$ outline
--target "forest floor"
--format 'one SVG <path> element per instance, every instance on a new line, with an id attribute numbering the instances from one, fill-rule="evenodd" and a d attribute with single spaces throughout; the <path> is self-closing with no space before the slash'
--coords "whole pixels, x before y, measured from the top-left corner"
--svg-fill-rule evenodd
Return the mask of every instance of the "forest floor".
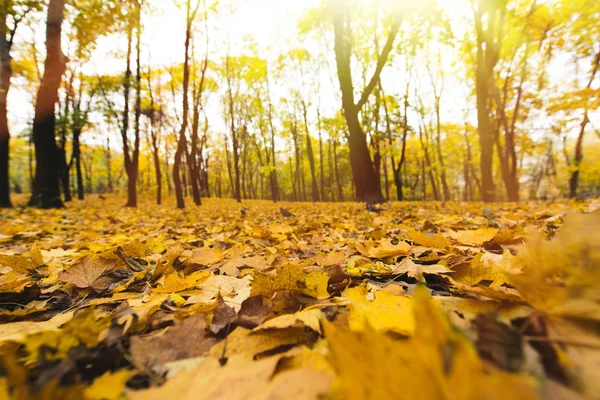
<path id="1" fill-rule="evenodd" d="M 600 398 L 600 212 L 600 201 L 505 204 L 455 203 L 389 203 L 369 212 L 363 204 L 272 203 L 265 201 L 245 201 L 242 206 L 230 200 L 205 200 L 202 206 L 176 210 L 172 204 L 157 206 L 147 197 L 137 209 L 124 208 L 125 198 L 92 196 L 61 210 L 13 209 L 0 212 L 0 399 L 309 399 L 555 399 Z"/>

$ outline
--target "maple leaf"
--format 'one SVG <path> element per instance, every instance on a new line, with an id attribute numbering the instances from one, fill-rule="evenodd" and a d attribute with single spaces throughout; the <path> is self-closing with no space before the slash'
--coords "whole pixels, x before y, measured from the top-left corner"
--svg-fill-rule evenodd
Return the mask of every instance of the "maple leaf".
<path id="1" fill-rule="evenodd" d="M 499 266 L 500 262 L 489 257 L 489 253 L 478 253 L 468 264 L 464 264 L 453 268 L 454 272 L 452 275 L 453 279 L 460 283 L 473 286 L 483 281 L 491 281 L 490 287 L 500 286 L 505 283 L 509 283 L 509 279 L 504 271 Z"/>
<path id="2" fill-rule="evenodd" d="M 421 282 L 424 282 L 423 274 L 444 274 L 453 272 L 449 268 L 443 265 L 438 264 L 432 265 L 428 265 L 416 264 L 413 260 L 409 258 L 405 258 L 400 264 L 392 268 L 392 274 L 407 274 L 408 277 L 414 278 Z"/>
<path id="3" fill-rule="evenodd" d="M 108 261 L 104 259 L 92 256 L 85 256 L 65 271 L 60 273 L 59 277 L 63 282 L 70 283 L 79 288 L 85 289 L 90 288 L 97 292 L 102 292 L 108 289 L 111 285 L 120 279 L 108 275 L 107 273 L 116 268 L 112 261 Z"/>
<path id="4" fill-rule="evenodd" d="M 434 236 L 428 235 L 420 231 L 413 229 L 409 229 L 408 234 L 409 239 L 413 242 L 419 245 L 432 248 L 439 249 L 447 249 L 451 245 L 449 240 L 446 238 L 439 232 Z"/>

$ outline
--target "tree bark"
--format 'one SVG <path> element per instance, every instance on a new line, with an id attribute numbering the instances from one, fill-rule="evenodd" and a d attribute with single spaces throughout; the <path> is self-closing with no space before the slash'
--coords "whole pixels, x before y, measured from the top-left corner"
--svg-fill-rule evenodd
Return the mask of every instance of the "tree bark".
<path id="1" fill-rule="evenodd" d="M 9 167 L 9 145 L 10 135 L 7 114 L 7 99 L 13 71 L 12 72 L 10 49 L 10 45 L 6 35 L 8 29 L 6 24 L 7 12 L 4 8 L 0 14 L 0 208 L 5 208 L 12 207 L 10 196 Z"/>
<path id="2" fill-rule="evenodd" d="M 181 209 L 185 208 L 184 191 L 184 187 L 182 187 L 181 174 L 181 165 L 183 156 L 187 151 L 187 144 L 186 133 L 188 124 L 189 102 L 190 61 L 189 51 L 190 47 L 192 32 L 192 27 L 196 12 L 197 12 L 199 5 L 193 11 L 191 5 L 191 0 L 187 0 L 187 7 L 185 41 L 184 67 L 183 76 L 183 103 L 182 124 L 179 132 L 179 136 L 175 156 L 173 171 L 173 177 L 176 195 L 177 208 Z"/>
<path id="3" fill-rule="evenodd" d="M 62 23 L 64 18 L 65 6 L 65 0 L 50 0 L 48 4 L 46 35 L 46 59 L 44 65 L 44 73 L 37 95 L 33 128 L 33 141 L 35 146 L 36 170 L 32 195 L 29 202 L 30 206 L 45 208 L 60 208 L 64 206 L 60 196 L 59 179 L 60 160 L 55 137 L 56 122 L 54 109 L 58 99 L 58 90 L 66 67 L 64 55 L 61 48 Z"/>
<path id="4" fill-rule="evenodd" d="M 579 184 L 581 163 L 583 159 L 583 141 L 587 125 L 590 123 L 589 114 L 589 110 L 586 108 L 584 112 L 584 116 L 576 144 L 574 159 L 571 164 L 573 171 L 569 180 L 569 198 L 576 198 Z M 595 56 L 594 63 L 590 79 L 586 88 L 590 89 L 600 68 L 600 51 Z"/>
<path id="5" fill-rule="evenodd" d="M 355 103 L 351 69 L 351 59 L 352 53 L 351 32 L 349 28 L 349 13 L 347 2 L 342 0 L 332 1 L 332 16 L 335 38 L 335 49 L 337 69 L 342 96 L 342 104 L 345 118 L 349 133 L 350 161 L 357 200 L 372 203 L 384 202 L 380 183 L 378 182 L 374 164 L 370 154 L 365 134 L 360 123 L 358 115 L 377 83 L 382 70 L 386 63 L 393 46 L 394 41 L 400 26 L 400 18 L 397 14 L 382 52 L 378 58 L 376 70 L 364 91 L 358 103 Z"/>
<path id="6" fill-rule="evenodd" d="M 494 69 L 499 59 L 500 47 L 503 36 L 503 27 L 506 10 L 506 5 L 483 0 L 479 0 L 476 7 L 474 5 L 475 23 L 477 40 L 476 71 L 476 90 L 479 140 L 481 153 L 480 162 L 482 185 L 482 200 L 488 202 L 496 201 L 496 192 L 493 174 L 493 163 L 494 135 L 492 123 L 490 119 L 490 103 L 491 87 L 494 83 Z M 484 30 L 484 21 L 487 17 L 487 25 Z"/>

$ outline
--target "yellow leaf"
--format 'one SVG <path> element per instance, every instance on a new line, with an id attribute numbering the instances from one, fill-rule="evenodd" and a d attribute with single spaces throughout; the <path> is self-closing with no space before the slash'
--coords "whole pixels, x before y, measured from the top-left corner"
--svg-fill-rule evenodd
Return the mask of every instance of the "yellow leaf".
<path id="1" fill-rule="evenodd" d="M 340 251 L 331 251 L 333 252 L 319 253 L 315 258 L 315 260 L 318 265 L 325 267 L 338 265 L 342 265 L 346 262 L 346 257 L 344 253 Z"/>
<path id="2" fill-rule="evenodd" d="M 509 283 L 509 279 L 501 268 L 497 264 L 498 262 L 489 257 L 487 257 L 489 253 L 478 253 L 471 261 L 469 264 L 464 264 L 454 269 L 455 273 L 452 275 L 453 279 L 460 283 L 473 286 L 483 281 L 491 281 L 490 287 L 494 287 L 499 286 L 505 283 Z"/>
<path id="3" fill-rule="evenodd" d="M 412 308 L 412 299 L 402 296 L 397 296 L 381 291 L 374 292 L 375 297 L 373 301 L 366 300 L 367 290 L 363 287 L 347 288 L 343 295 L 348 298 L 351 302 L 349 306 L 350 312 L 349 320 L 350 328 L 354 331 L 360 331 L 365 330 L 368 325 L 378 331 L 391 331 L 405 335 L 410 335 L 414 333 L 415 325 Z"/>
<path id="4" fill-rule="evenodd" d="M 430 236 L 422 232 L 413 229 L 409 229 L 408 236 L 410 240 L 419 245 L 432 248 L 439 249 L 447 249 L 450 245 L 450 241 L 446 238 L 439 232 L 434 236 Z"/>
<path id="5" fill-rule="evenodd" d="M 382 239 L 379 246 L 374 246 L 370 243 L 366 250 L 367 255 L 372 258 L 380 258 L 391 257 L 396 256 L 407 255 L 411 248 L 411 245 L 404 241 L 400 241 L 396 244 L 392 244 L 392 242 L 386 239 Z"/>
<path id="6" fill-rule="evenodd" d="M 310 296 L 316 299 L 326 299 L 331 296 L 326 288 L 328 288 L 329 276 L 327 273 L 319 271 L 315 271 L 309 273 L 304 276 L 304 283 L 305 287 L 301 291 L 305 294 Z"/>
<path id="7" fill-rule="evenodd" d="M 35 333 L 47 331 L 56 331 L 62 325 L 69 321 L 74 315 L 74 311 L 68 311 L 70 312 L 61 313 L 46 321 L 40 322 L 25 321 L 15 322 L 0 325 L 0 342 L 8 341 L 23 342 L 27 336 Z"/>
<path id="8" fill-rule="evenodd" d="M 447 234 L 456 240 L 460 243 L 468 245 L 482 246 L 486 242 L 491 240 L 495 237 L 499 230 L 495 228 L 481 228 L 476 230 L 452 231 Z"/>
<path id="9" fill-rule="evenodd" d="M 226 366 L 221 366 L 217 359 L 208 358 L 193 370 L 181 372 L 162 386 L 145 390 L 130 393 L 130 398 L 134 400 L 163 400 L 167 399 L 192 400 L 230 400 L 263 399 L 268 392 L 270 379 L 274 372 L 280 357 L 271 357 L 260 360 L 254 361 L 239 357 L 233 357 L 228 359 Z"/>
<path id="10" fill-rule="evenodd" d="M 85 389 L 85 395 L 88 400 L 117 400 L 122 397 L 124 390 L 125 384 L 134 373 L 133 371 L 127 370 L 121 370 L 116 372 L 107 372 L 94 380 L 90 386 Z"/>
<path id="11" fill-rule="evenodd" d="M 317 309 L 308 309 L 292 314 L 286 314 L 270 319 L 252 330 L 256 331 L 272 329 L 299 328 L 307 327 L 318 333 L 321 333 L 320 322 L 322 314 L 321 310 Z"/>
<path id="12" fill-rule="evenodd" d="M 209 356 L 217 358 L 221 358 L 222 356 L 229 357 L 236 355 L 240 355 L 251 359 L 255 356 L 280 347 L 298 345 L 306 343 L 313 339 L 315 334 L 312 332 L 306 332 L 303 328 L 299 329 L 295 328 L 280 329 L 276 329 L 269 331 L 252 331 L 238 326 L 234 331 L 227 336 L 227 341 L 222 341 L 209 350 Z"/>
<path id="13" fill-rule="evenodd" d="M 208 266 L 216 263 L 222 260 L 224 256 L 222 251 L 217 248 L 212 249 L 208 247 L 202 247 L 204 248 L 194 249 L 192 257 L 187 260 L 188 264 L 196 264 Z"/>

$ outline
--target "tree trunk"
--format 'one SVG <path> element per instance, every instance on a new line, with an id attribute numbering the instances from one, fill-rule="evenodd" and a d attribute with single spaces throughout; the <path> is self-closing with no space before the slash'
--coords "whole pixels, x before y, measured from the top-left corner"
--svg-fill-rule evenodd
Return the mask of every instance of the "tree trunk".
<path id="1" fill-rule="evenodd" d="M 134 145 L 132 159 L 127 170 L 128 178 L 128 196 L 127 207 L 137 207 L 137 183 L 139 172 L 139 158 L 140 136 L 141 101 L 141 32 L 142 28 L 141 19 L 141 4 L 142 0 L 136 0 L 135 4 L 136 10 L 136 71 L 135 88 L 136 96 L 134 118 Z"/>
<path id="2" fill-rule="evenodd" d="M 127 32 L 126 69 L 123 83 L 124 97 L 123 122 L 121 128 L 121 134 L 123 146 L 124 164 L 124 169 L 128 178 L 128 194 L 132 185 L 129 181 L 134 178 L 130 175 L 132 161 L 129 146 L 128 132 L 129 128 L 129 111 L 130 103 L 129 105 L 132 72 L 131 69 L 131 58 L 133 38 L 133 26 L 129 25 Z M 125 205 L 128 206 L 129 202 Z"/>
<path id="3" fill-rule="evenodd" d="M 482 199 L 486 202 L 496 201 L 496 192 L 493 174 L 493 164 L 494 134 L 490 114 L 491 100 L 490 102 L 491 88 L 494 84 L 494 68 L 498 62 L 499 58 L 501 42 L 503 38 L 503 27 L 506 10 L 506 4 L 491 2 L 480 0 L 475 9 L 475 20 L 477 40 L 476 71 L 475 75 L 479 140 L 481 153 L 480 162 L 482 185 Z M 487 18 L 487 24 L 484 23 Z"/>
<path id="4" fill-rule="evenodd" d="M 360 124 L 358 115 L 377 83 L 382 70 L 387 61 L 400 25 L 400 18 L 397 14 L 382 52 L 378 58 L 377 66 L 374 74 L 364 91 L 358 103 L 355 103 L 351 69 L 351 60 L 352 48 L 348 6 L 346 1 L 339 0 L 333 2 L 331 7 L 333 20 L 335 40 L 335 49 L 337 69 L 342 95 L 342 104 L 345 118 L 349 133 L 349 139 L 350 161 L 357 200 L 373 203 L 384 201 L 381 191 L 381 186 L 378 182 L 374 164 L 370 154 L 365 134 Z"/>
<path id="5" fill-rule="evenodd" d="M 186 30 L 185 34 L 183 84 L 183 104 L 182 123 L 179 135 L 173 170 L 173 177 L 176 195 L 177 208 L 181 209 L 185 208 L 185 203 L 183 189 L 181 179 L 181 165 L 183 156 L 187 151 L 187 143 L 186 134 L 188 122 L 189 104 L 189 100 L 190 62 L 190 58 L 189 51 L 192 33 L 192 26 L 198 7 L 194 10 L 191 9 L 191 0 L 187 0 Z"/>
<path id="6" fill-rule="evenodd" d="M 35 146 L 36 164 L 36 170 L 33 190 L 29 205 L 44 208 L 59 208 L 64 206 L 60 197 L 59 178 L 60 160 L 55 138 L 55 130 L 56 124 L 54 108 L 58 100 L 58 92 L 65 69 L 65 58 L 61 48 L 62 23 L 64 18 L 65 0 L 49 0 L 48 9 L 46 35 L 46 58 L 44 66 L 44 74 L 37 95 L 33 128 L 33 141 Z"/>
<path id="7" fill-rule="evenodd" d="M 576 199 L 580 176 L 580 166 L 583 159 L 583 141 L 587 125 L 590 123 L 589 114 L 589 110 L 586 108 L 584 112 L 584 118 L 581 124 L 581 127 L 576 144 L 575 155 L 572 165 L 573 171 L 569 180 L 569 197 Z M 600 51 L 595 55 L 594 64 L 589 82 L 586 88 L 590 89 L 600 68 Z"/>
<path id="8" fill-rule="evenodd" d="M 343 202 L 344 200 L 343 187 L 341 181 L 338 165 L 339 165 L 338 161 L 337 152 L 337 142 L 335 139 L 333 142 L 333 147 L 334 165 L 335 171 L 336 181 L 338 192 L 338 201 Z"/>
<path id="9" fill-rule="evenodd" d="M 577 194 L 580 176 L 580 166 L 583 159 L 583 141 L 586 127 L 590 122 L 587 109 L 585 113 L 583 122 L 582 122 L 575 149 L 575 156 L 571 164 L 573 171 L 569 179 L 569 196 L 572 200 L 577 197 Z"/>
<path id="10" fill-rule="evenodd" d="M 438 158 L 441 170 L 441 178 L 444 200 L 449 201 L 451 197 L 446 175 L 446 169 L 443 155 L 442 151 L 441 134 L 441 127 L 440 104 L 440 100 L 439 96 L 436 100 L 436 105 L 435 109 L 436 113 L 436 146 Z"/>
<path id="11" fill-rule="evenodd" d="M 10 46 L 6 34 L 8 30 L 6 23 L 7 15 L 6 10 L 1 10 L 5 12 L 0 12 L 0 208 L 13 207 L 10 198 L 9 165 L 9 145 L 10 135 L 7 114 L 7 98 L 10 87 L 12 72 L 10 50 Z"/>
<path id="12" fill-rule="evenodd" d="M 306 136 L 307 153 L 309 161 L 309 165 L 311 174 L 312 192 L 312 202 L 319 202 L 319 192 L 316 174 L 315 160 L 312 145 L 312 143 L 309 131 L 307 115 L 307 109 L 306 104 L 302 101 L 303 110 L 303 114 Z"/>
<path id="13" fill-rule="evenodd" d="M 319 149 L 319 154 L 320 176 L 320 192 L 322 201 L 326 201 L 325 186 L 324 166 L 323 151 L 323 142 L 321 126 L 321 121 L 320 110 L 317 110 L 318 124 Z"/>
<path id="14" fill-rule="evenodd" d="M 81 162 L 80 137 L 81 132 L 76 129 L 73 133 L 73 159 L 75 163 L 76 170 L 77 190 L 79 200 L 84 200 L 84 189 L 82 173 Z"/>

